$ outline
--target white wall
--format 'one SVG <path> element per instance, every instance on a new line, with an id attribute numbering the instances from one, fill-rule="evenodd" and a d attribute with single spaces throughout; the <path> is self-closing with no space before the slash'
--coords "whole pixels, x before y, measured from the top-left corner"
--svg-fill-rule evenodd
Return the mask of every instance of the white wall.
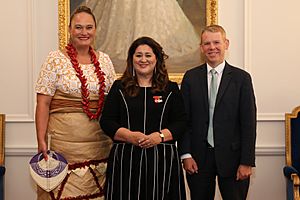
<path id="1" fill-rule="evenodd" d="M 7 1 L 1 1 L 2 8 L 0 22 L 2 25 L 2 31 L 0 39 L 1 48 L 0 53 L 1 62 L 0 73 L 0 92 L 1 96 L 0 113 L 6 113 L 6 155 L 5 196 L 5 200 L 35 199 L 35 187 L 29 175 L 28 163 L 30 156 L 36 153 L 36 144 L 34 122 L 34 107 L 35 101 L 34 86 L 38 71 L 43 61 L 51 49 L 56 49 L 58 44 L 57 35 L 57 1 L 49 0 L 21 0 L 11 0 Z"/>
<path id="2" fill-rule="evenodd" d="M 289 0 L 284 5 L 282 0 L 219 0 L 219 22 L 226 30 L 231 45 L 226 59 L 232 64 L 243 68 L 252 74 L 258 106 L 257 165 L 251 183 L 248 199 L 253 200 L 265 199 L 280 200 L 285 199 L 285 182 L 282 173 L 282 168 L 285 162 L 284 157 L 284 113 L 289 112 L 296 106 L 300 104 L 300 92 L 298 88 L 300 81 L 297 76 L 299 71 L 298 50 L 300 43 L 300 26 L 298 26 L 300 15 L 298 11 L 300 0 Z M 35 199 L 34 185 L 29 177 L 28 168 L 28 161 L 30 157 L 36 150 L 34 123 L 34 106 L 35 102 L 34 85 L 39 69 L 49 51 L 57 48 L 57 1 L 49 0 L 10 0 L 1 2 L 2 8 L 0 20 L 2 27 L 0 42 L 1 46 L 0 89 L 1 98 L 0 113 L 7 113 L 6 142 L 6 164 L 7 172 L 5 178 L 5 200 L 28 199 Z"/>
<path id="3" fill-rule="evenodd" d="M 299 72 L 298 52 L 297 48 L 300 44 L 300 27 L 296 25 L 300 18 L 300 14 L 298 10 L 300 2 L 296 0 L 290 0 L 283 4 L 283 2 L 278 0 L 246 0 L 242 1 L 238 0 L 219 0 L 219 24 L 223 25 L 227 30 L 230 41 L 230 51 L 228 57 L 228 62 L 241 66 L 252 74 L 253 81 L 257 100 L 258 114 L 257 145 L 256 153 L 257 155 L 257 165 L 254 176 L 253 176 L 249 193 L 249 199 L 267 199 L 280 200 L 285 199 L 285 181 L 281 171 L 285 163 L 284 150 L 285 141 L 284 134 L 284 113 L 289 112 L 296 106 L 300 104 L 300 92 L 298 88 L 300 82 L 297 76 Z"/>

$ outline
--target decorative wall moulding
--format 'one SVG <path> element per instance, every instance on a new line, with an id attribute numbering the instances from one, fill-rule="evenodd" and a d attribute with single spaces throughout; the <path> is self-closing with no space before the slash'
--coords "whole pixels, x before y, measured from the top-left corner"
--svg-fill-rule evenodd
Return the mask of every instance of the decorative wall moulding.
<path id="1" fill-rule="evenodd" d="M 37 152 L 37 147 L 31 146 L 22 146 L 18 147 L 14 146 L 9 147 L 9 146 L 5 148 L 5 155 L 8 156 L 32 156 L 36 154 Z"/>
<path id="2" fill-rule="evenodd" d="M 256 149 L 256 156 L 285 156 L 285 146 L 257 146 Z"/>
<path id="3" fill-rule="evenodd" d="M 29 123 L 27 122 L 33 123 L 34 121 L 34 119 L 33 110 L 32 113 L 28 114 L 6 114 L 6 122 L 9 123 Z"/>
<path id="4" fill-rule="evenodd" d="M 9 146 L 5 148 L 5 155 L 8 156 L 32 156 L 37 153 L 37 147 L 33 146 L 19 146 L 21 147 L 13 146 Z M 256 156 L 284 156 L 285 154 L 285 147 L 276 145 L 278 146 L 264 145 L 266 146 L 261 145 L 256 147 Z"/>
<path id="5" fill-rule="evenodd" d="M 30 122 L 34 122 L 34 115 L 32 110 L 32 113 L 28 114 L 6 114 L 6 122 L 11 123 L 16 122 L 14 123 Z M 286 114 L 282 113 L 258 113 L 257 116 L 257 121 L 259 122 L 276 121 L 280 121 L 280 122 L 285 120 L 284 115 Z"/>
<path id="6" fill-rule="evenodd" d="M 6 122 L 9 123 L 14 122 L 18 123 L 29 122 L 34 122 L 34 113 L 35 97 L 34 99 L 35 94 L 33 90 L 33 86 L 35 83 L 34 79 L 35 69 L 36 64 L 35 63 L 36 60 L 35 49 L 36 24 L 35 18 L 36 19 L 35 1 L 31 0 L 27 0 L 27 20 L 24 22 L 27 24 L 27 28 L 26 32 L 27 36 L 27 49 L 23 52 L 27 54 L 28 62 L 22 67 L 26 67 L 27 69 L 27 75 L 26 73 L 27 80 L 21 83 L 23 84 L 27 84 L 27 92 L 28 96 L 23 98 L 22 101 L 23 103 L 25 100 L 26 109 L 25 113 L 17 113 L 13 114 L 5 113 L 3 114 L 6 114 Z"/>
<path id="7" fill-rule="evenodd" d="M 283 113 L 258 113 L 257 116 L 257 120 L 258 122 L 271 121 L 285 121 L 285 114 Z"/>

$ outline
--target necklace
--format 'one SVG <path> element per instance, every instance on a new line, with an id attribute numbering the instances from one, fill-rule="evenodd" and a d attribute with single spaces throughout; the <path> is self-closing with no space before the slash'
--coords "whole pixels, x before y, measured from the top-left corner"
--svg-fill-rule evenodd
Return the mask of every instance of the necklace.
<path id="1" fill-rule="evenodd" d="M 92 47 L 89 47 L 89 53 L 91 57 L 91 60 L 94 65 L 95 69 L 94 71 L 97 76 L 98 80 L 99 88 L 99 98 L 97 106 L 98 106 L 97 110 L 95 113 L 91 112 L 90 107 L 90 100 L 89 96 L 90 92 L 88 91 L 87 84 L 87 78 L 83 75 L 83 71 L 80 69 L 78 60 L 77 59 L 77 52 L 74 46 L 70 43 L 66 46 L 67 53 L 70 58 L 72 65 L 76 72 L 76 75 L 79 79 L 81 83 L 81 87 L 82 101 L 81 100 L 83 111 L 86 113 L 90 120 L 97 119 L 99 118 L 104 102 L 105 79 L 104 76 L 105 74 L 101 70 L 99 61 L 97 59 Z"/>

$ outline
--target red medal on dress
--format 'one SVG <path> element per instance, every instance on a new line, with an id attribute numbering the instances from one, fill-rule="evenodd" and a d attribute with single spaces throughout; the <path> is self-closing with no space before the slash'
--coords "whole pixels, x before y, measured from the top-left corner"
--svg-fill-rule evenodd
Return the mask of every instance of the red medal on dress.
<path id="1" fill-rule="evenodd" d="M 163 96 L 153 96 L 154 102 L 157 103 L 162 103 L 163 102 L 162 97 Z"/>

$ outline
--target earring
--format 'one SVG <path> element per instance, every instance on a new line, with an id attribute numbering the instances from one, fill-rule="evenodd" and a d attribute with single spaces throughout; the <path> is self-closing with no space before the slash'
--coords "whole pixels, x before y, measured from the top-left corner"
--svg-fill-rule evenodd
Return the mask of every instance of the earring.
<path id="1" fill-rule="evenodd" d="M 135 70 L 136 69 L 132 68 L 132 76 L 135 77 Z"/>

